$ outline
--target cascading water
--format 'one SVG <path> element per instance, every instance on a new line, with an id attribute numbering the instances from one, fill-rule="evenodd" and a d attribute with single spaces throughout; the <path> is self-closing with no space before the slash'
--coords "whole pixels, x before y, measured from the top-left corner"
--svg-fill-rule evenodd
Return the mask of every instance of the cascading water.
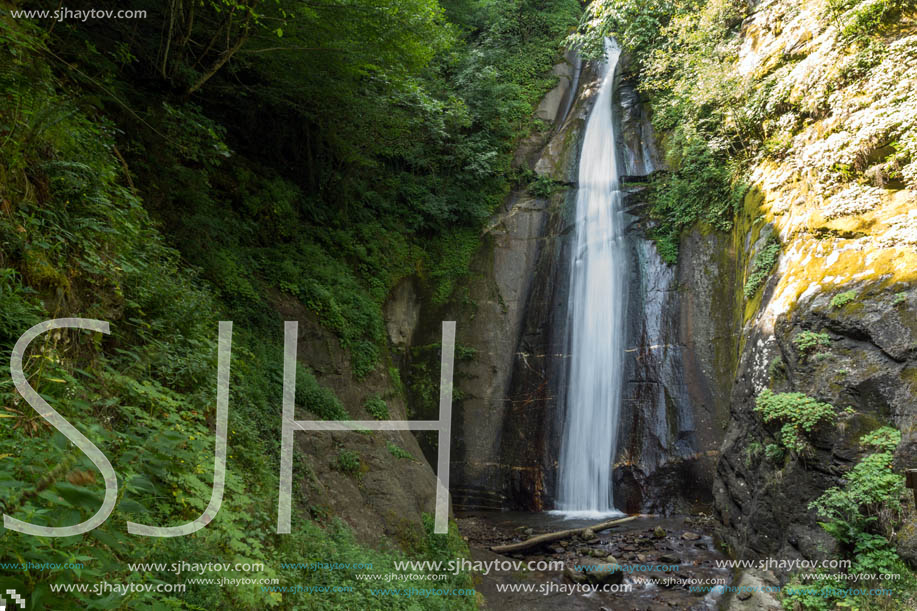
<path id="1" fill-rule="evenodd" d="M 558 512 L 568 517 L 592 518 L 618 514 L 613 505 L 612 470 L 616 450 L 624 365 L 627 261 L 612 105 L 614 75 L 620 53 L 616 42 L 605 40 L 606 63 L 600 66 L 602 81 L 598 95 L 587 122 L 580 159 L 576 208 L 576 234 L 571 267 L 568 340 L 570 358 L 565 422 L 559 465 Z"/>

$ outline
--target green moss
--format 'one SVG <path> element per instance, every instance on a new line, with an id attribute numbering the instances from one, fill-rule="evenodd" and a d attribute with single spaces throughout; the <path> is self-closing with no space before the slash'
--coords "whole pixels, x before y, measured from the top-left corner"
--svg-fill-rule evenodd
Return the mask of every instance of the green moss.
<path id="1" fill-rule="evenodd" d="M 751 267 L 751 271 L 743 288 L 743 293 L 746 299 L 752 298 L 765 283 L 776 263 L 779 256 L 780 248 L 780 242 L 776 235 L 772 235 L 768 239 L 753 261 Z"/>

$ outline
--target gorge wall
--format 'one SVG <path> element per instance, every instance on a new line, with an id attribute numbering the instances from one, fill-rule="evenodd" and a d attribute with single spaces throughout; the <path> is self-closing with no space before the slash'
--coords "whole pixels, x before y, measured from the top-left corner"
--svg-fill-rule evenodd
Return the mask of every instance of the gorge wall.
<path id="1" fill-rule="evenodd" d="M 826 557 L 836 545 L 819 526 L 808 504 L 832 486 L 843 485 L 844 475 L 865 453 L 857 442 L 863 434 L 887 423 L 902 431 L 903 440 L 896 453 L 896 469 L 917 465 L 917 331 L 915 273 L 917 237 L 917 165 L 903 150 L 917 142 L 914 65 L 917 36 L 906 26 L 886 38 L 880 57 L 862 69 L 863 51 L 842 41 L 820 2 L 757 2 L 741 27 L 735 68 L 744 78 L 772 82 L 775 104 L 786 104 L 787 112 L 769 128 L 786 141 L 783 154 L 760 156 L 751 166 L 749 189 L 731 232 L 697 226 L 682 235 L 678 265 L 665 265 L 646 236 L 654 221 L 647 216 L 642 177 L 668 164 L 633 82 L 619 80 L 615 100 L 631 224 L 631 286 L 625 402 L 614 478 L 619 510 L 667 513 L 714 510 L 724 526 L 723 539 L 738 556 Z M 522 145 L 516 163 L 552 180 L 553 190 L 514 192 L 489 225 L 461 302 L 424 310 L 414 344 L 435 342 L 439 320 L 457 319 L 459 343 L 475 350 L 458 368 L 452 468 L 453 498 L 456 508 L 552 508 L 565 388 L 566 271 L 579 142 L 597 84 L 588 64 L 580 69 L 570 57 L 554 71 L 564 77 L 541 109 L 554 125 Z M 754 409 L 756 395 L 767 387 L 776 392 L 801 392 L 838 407 L 837 420 L 814 431 L 812 457 L 764 452 L 779 440 L 779 425 L 765 424 Z M 758 291 L 742 294 L 760 256 L 776 239 L 780 243 L 776 264 Z M 816 354 L 805 354 L 792 341 L 802 331 L 827 334 L 831 341 Z M 914 561 L 914 528 L 904 528 L 895 541 L 902 556 Z"/>
<path id="2" fill-rule="evenodd" d="M 561 76 L 557 89 L 547 96 L 540 110 L 554 119 L 552 128 L 522 143 L 516 163 L 533 170 L 549 188 L 536 194 L 532 188 L 513 193 L 488 225 L 470 277 L 459 292 L 464 298 L 435 308 L 406 288 L 391 298 L 389 320 L 415 317 L 409 332 L 397 330 L 402 323 L 390 324 L 390 338 L 409 354 L 437 341 L 440 320 L 457 320 L 457 343 L 473 350 L 473 357 L 458 361 L 456 372 L 457 397 L 454 406 L 451 488 L 455 507 L 462 509 L 507 508 L 538 510 L 553 508 L 566 387 L 566 333 L 569 265 L 578 160 L 582 134 L 598 85 L 593 69 L 571 55 L 554 69 Z M 722 336 L 733 337 L 732 319 L 719 313 L 733 311 L 734 289 L 717 268 L 687 264 L 675 268 L 663 263 L 649 239 L 641 194 L 645 177 L 662 164 L 650 123 L 633 83 L 623 78 L 627 65 L 617 77 L 614 114 L 620 125 L 618 145 L 628 192 L 630 273 L 624 406 L 615 469 L 616 497 L 620 510 L 666 512 L 698 510 L 711 507 L 714 466 L 728 411 L 728 379 L 734 367 L 734 348 L 722 348 Z M 724 236 L 698 233 L 687 246 L 698 258 L 717 255 L 727 249 Z M 427 456 L 432 458 L 432 444 L 427 444 Z"/>

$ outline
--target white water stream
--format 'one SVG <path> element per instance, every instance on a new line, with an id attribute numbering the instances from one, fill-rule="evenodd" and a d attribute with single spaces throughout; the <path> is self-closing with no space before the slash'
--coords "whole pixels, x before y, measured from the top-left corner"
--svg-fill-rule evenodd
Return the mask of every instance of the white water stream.
<path id="1" fill-rule="evenodd" d="M 619 181 L 612 99 L 615 71 L 621 50 L 613 41 L 605 40 L 606 62 L 601 66 L 602 80 L 597 98 L 587 122 L 580 159 L 576 208 L 576 234 L 571 267 L 571 287 L 569 309 L 569 348 L 570 358 L 565 421 L 559 464 L 559 484 L 557 512 L 571 518 L 596 518 L 619 514 L 614 507 L 612 475 L 621 405 L 624 356 L 627 266 L 622 203 Z"/>

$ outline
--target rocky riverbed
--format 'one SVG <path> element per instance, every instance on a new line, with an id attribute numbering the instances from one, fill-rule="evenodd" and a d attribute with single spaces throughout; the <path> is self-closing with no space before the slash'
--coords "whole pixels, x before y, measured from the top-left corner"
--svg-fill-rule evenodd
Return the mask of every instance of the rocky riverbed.
<path id="1" fill-rule="evenodd" d="M 724 601 L 721 589 L 710 592 L 691 592 L 690 586 L 729 585 L 734 577 L 731 569 L 718 567 L 716 562 L 729 559 L 717 549 L 712 518 L 706 515 L 666 517 L 644 516 L 606 531 L 585 534 L 532 549 L 527 552 L 502 556 L 490 551 L 493 546 L 521 541 L 533 536 L 565 529 L 587 527 L 591 522 L 569 520 L 543 513 L 493 512 L 476 512 L 457 516 L 458 524 L 471 549 L 473 560 L 562 561 L 563 570 L 499 571 L 475 575 L 475 587 L 485 598 L 483 608 L 507 610 L 590 609 L 649 611 L 675 609 L 698 610 L 716 609 Z M 605 592 L 571 591 L 570 585 L 604 584 L 629 586 L 629 591 Z M 605 571 L 587 570 L 605 564 Z M 531 584 L 530 592 L 521 591 L 527 586 L 518 584 Z M 517 584 L 517 591 L 507 591 Z"/>

